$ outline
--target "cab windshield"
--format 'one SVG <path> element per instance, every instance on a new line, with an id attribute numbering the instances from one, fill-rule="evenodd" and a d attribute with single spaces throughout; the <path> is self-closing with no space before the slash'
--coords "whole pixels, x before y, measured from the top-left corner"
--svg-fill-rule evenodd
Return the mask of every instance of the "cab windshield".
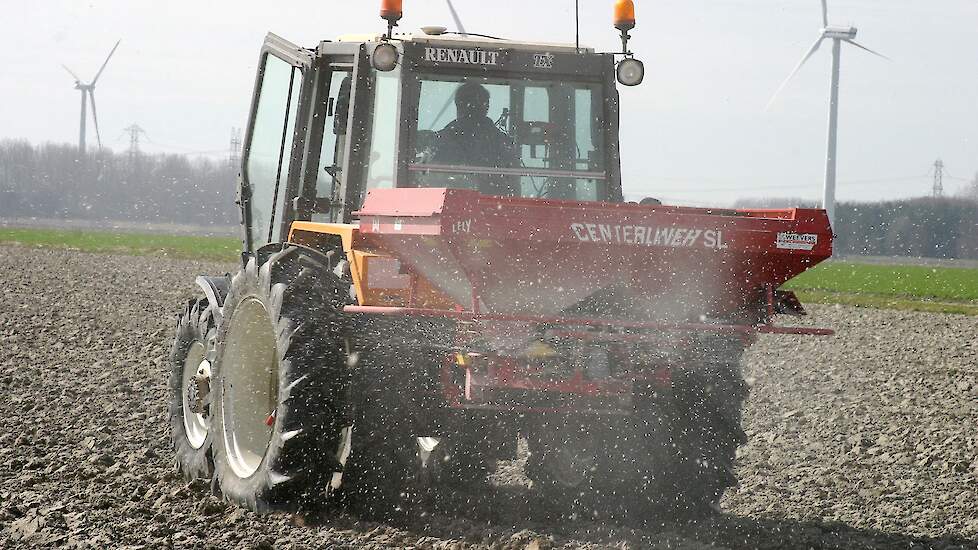
<path id="1" fill-rule="evenodd" d="M 576 200 L 603 200 L 606 176 L 604 154 L 601 85 L 589 83 L 524 79 L 512 80 L 479 76 L 423 75 L 416 80 L 419 104 L 414 140 L 414 156 L 408 163 L 410 185 L 418 187 L 447 187 L 471 189 L 493 195 Z"/>

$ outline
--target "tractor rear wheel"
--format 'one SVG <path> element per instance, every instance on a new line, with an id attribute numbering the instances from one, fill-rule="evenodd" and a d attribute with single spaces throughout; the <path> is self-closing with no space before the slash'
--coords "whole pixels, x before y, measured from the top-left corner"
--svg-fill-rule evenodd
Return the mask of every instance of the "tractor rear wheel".
<path id="1" fill-rule="evenodd" d="M 739 362 L 740 350 L 731 350 L 716 349 L 706 360 L 672 370 L 672 387 L 664 393 L 649 388 L 635 392 L 633 415 L 622 419 L 553 420 L 532 426 L 529 431 L 530 454 L 525 471 L 540 492 L 550 514 L 568 517 L 616 516 L 639 523 L 660 512 L 691 519 L 716 513 L 723 491 L 737 483 L 734 467 L 737 448 L 747 440 L 741 424 L 742 407 L 747 395 L 747 386 L 741 376 Z"/>
<path id="2" fill-rule="evenodd" d="M 342 482 L 343 469 L 350 450 L 352 418 L 349 406 L 350 379 L 340 311 L 349 298 L 349 284 L 336 272 L 333 257 L 299 247 L 285 245 L 260 266 L 254 258 L 232 279 L 218 335 L 212 386 L 214 414 L 212 424 L 216 487 L 226 500 L 257 512 L 310 510 L 329 502 Z"/>
<path id="3" fill-rule="evenodd" d="M 177 322 L 175 338 L 169 356 L 168 407 L 171 441 L 174 449 L 176 467 L 186 480 L 210 478 L 213 471 L 211 456 L 210 403 L 207 384 L 214 355 L 214 342 L 216 328 L 207 299 L 196 299 L 189 301 Z"/>
<path id="4" fill-rule="evenodd" d="M 725 490 L 738 484 L 734 468 L 737 448 L 746 442 L 746 435 L 742 427 L 742 407 L 749 391 L 741 374 L 739 360 L 709 362 L 692 368 L 672 370 L 673 398 L 662 407 L 660 417 L 655 421 L 662 422 L 670 441 L 654 450 L 660 464 L 652 466 L 655 472 L 654 491 L 663 497 L 655 499 L 678 514 L 689 517 L 708 515 L 719 511 L 719 501 Z"/>
<path id="5" fill-rule="evenodd" d="M 671 369 L 671 386 L 666 392 L 649 388 L 635 393 L 635 412 L 630 419 L 628 432 L 637 443 L 634 447 L 644 459 L 636 461 L 641 479 L 626 494 L 628 517 L 641 522 L 652 512 L 666 512 L 677 517 L 691 519 L 712 515 L 719 512 L 720 499 L 727 488 L 738 484 L 734 468 L 737 448 L 747 441 L 742 425 L 742 409 L 748 393 L 748 387 L 742 376 L 740 363 L 744 347 L 738 339 L 718 339 L 700 341 L 697 357 L 690 358 L 689 364 Z"/>

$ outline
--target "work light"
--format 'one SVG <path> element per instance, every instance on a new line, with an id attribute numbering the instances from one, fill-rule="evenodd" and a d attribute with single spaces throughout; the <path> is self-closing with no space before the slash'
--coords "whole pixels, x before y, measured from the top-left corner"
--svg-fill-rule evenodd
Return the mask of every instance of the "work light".
<path id="1" fill-rule="evenodd" d="M 390 43 L 381 43 L 374 50 L 371 57 L 371 63 L 373 67 L 379 71 L 388 72 L 392 70 L 397 66 L 399 55 L 396 46 Z"/>
<path id="2" fill-rule="evenodd" d="M 618 81 L 622 84 L 628 86 L 635 86 L 641 83 L 644 78 L 644 64 L 639 60 L 631 57 L 621 60 L 618 64 L 616 70 Z"/>

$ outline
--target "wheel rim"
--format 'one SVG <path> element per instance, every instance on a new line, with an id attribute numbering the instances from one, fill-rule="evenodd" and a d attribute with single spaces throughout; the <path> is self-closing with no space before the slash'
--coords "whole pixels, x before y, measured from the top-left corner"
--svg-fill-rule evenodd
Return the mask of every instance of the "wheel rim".
<path id="1" fill-rule="evenodd" d="M 183 365 L 181 392 L 182 396 L 183 420 L 186 437 L 190 445 L 195 449 L 200 449 L 205 443 L 208 431 L 208 423 L 204 416 L 193 411 L 188 392 L 196 374 L 202 369 L 209 372 L 211 363 L 205 359 L 206 350 L 201 342 L 194 342 L 189 349 Z"/>
<path id="2" fill-rule="evenodd" d="M 270 317 L 263 303 L 255 297 L 249 297 L 242 301 L 235 310 L 229 322 L 225 348 L 221 363 L 223 434 L 228 464 L 239 477 L 246 478 L 254 474 L 262 463 L 273 433 L 275 414 L 278 403 L 278 356 L 275 333 Z"/>

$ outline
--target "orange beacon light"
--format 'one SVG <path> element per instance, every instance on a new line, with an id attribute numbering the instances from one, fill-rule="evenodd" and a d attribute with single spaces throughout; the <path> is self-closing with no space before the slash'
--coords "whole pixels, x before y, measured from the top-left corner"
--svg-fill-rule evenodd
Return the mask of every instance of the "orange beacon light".
<path id="1" fill-rule="evenodd" d="M 402 17 L 403 13 L 402 8 L 402 0 L 382 0 L 381 3 L 380 16 L 388 22 L 388 31 L 385 40 L 389 40 L 392 38 L 393 28 Z"/>
<path id="2" fill-rule="evenodd" d="M 614 26 L 623 32 L 633 29 L 636 23 L 635 18 L 634 0 L 616 0 L 614 11 Z"/>
<path id="3" fill-rule="evenodd" d="M 381 5 L 380 16 L 384 19 L 390 22 L 395 22 L 401 19 L 403 14 L 402 5 L 403 4 L 402 0 L 382 0 Z"/>

